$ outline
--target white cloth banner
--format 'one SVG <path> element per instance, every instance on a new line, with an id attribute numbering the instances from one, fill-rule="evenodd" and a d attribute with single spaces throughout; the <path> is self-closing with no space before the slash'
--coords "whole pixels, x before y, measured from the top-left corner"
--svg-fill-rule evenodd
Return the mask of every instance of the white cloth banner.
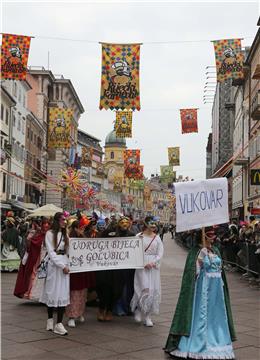
<path id="1" fill-rule="evenodd" d="M 229 221 L 228 201 L 228 184 L 226 178 L 215 178 L 215 179 L 180 182 L 174 184 L 176 195 L 176 231 L 180 232 L 217 224 L 226 223 Z"/>
<path id="2" fill-rule="evenodd" d="M 71 238 L 69 248 L 70 270 L 71 273 L 102 270 L 123 269 L 129 269 L 144 268 L 144 257 L 143 242 L 141 238 L 137 237 L 116 237 L 114 238 Z"/>

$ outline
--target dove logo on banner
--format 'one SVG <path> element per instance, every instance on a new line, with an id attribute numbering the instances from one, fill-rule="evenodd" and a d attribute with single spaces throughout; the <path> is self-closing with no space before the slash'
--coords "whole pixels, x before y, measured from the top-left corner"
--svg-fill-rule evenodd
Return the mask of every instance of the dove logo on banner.
<path id="1" fill-rule="evenodd" d="M 176 199 L 176 231 L 178 232 L 190 230 L 207 226 L 229 222 L 228 201 L 228 186 L 226 178 L 217 178 L 215 179 L 203 180 L 183 182 L 175 183 Z"/>

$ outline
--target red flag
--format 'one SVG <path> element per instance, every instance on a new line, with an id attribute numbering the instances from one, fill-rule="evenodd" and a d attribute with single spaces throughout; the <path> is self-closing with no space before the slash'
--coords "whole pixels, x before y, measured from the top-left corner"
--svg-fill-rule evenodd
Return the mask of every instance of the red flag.
<path id="1" fill-rule="evenodd" d="M 197 117 L 197 109 L 180 109 L 181 118 L 182 128 L 182 133 L 189 133 L 198 132 Z"/>

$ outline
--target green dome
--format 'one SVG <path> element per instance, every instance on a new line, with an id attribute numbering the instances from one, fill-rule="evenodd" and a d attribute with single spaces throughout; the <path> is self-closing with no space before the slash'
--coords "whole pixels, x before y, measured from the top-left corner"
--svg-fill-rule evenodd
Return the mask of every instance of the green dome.
<path id="1" fill-rule="evenodd" d="M 116 133 L 115 130 L 113 130 L 106 136 L 105 141 L 105 146 L 110 145 L 126 146 L 126 142 L 125 138 L 122 138 L 116 137 Z"/>

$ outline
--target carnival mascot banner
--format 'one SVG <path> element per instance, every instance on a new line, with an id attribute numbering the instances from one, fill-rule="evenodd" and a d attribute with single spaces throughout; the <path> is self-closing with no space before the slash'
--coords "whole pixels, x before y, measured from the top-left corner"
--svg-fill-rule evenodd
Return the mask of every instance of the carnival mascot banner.
<path id="1" fill-rule="evenodd" d="M 2 34 L 1 59 L 1 79 L 26 80 L 27 65 L 29 54 L 31 37 L 27 36 L 16 35 L 10 34 Z"/>
<path id="2" fill-rule="evenodd" d="M 244 75 L 243 70 L 243 64 L 244 58 L 243 54 L 241 50 L 241 39 L 226 39 L 220 40 L 213 41 L 215 52 L 216 65 L 217 73 L 217 81 L 222 82 L 230 78 L 233 79 L 243 79 Z"/>
<path id="3" fill-rule="evenodd" d="M 187 133 L 196 133 L 198 132 L 197 115 L 197 109 L 180 109 L 181 120 L 182 128 L 182 134 Z"/>
<path id="4" fill-rule="evenodd" d="M 169 147 L 168 150 L 168 155 L 169 165 L 174 166 L 179 166 L 180 164 L 180 148 L 178 147 Z"/>
<path id="5" fill-rule="evenodd" d="M 121 112 L 116 112 L 116 124 L 115 122 L 116 137 L 123 138 L 131 138 L 132 136 L 132 112 L 130 111 L 119 111 Z"/>
<path id="6" fill-rule="evenodd" d="M 100 110 L 104 109 L 127 110 L 140 110 L 139 76 L 140 56 L 140 44 L 110 44 L 102 43 L 102 66 L 101 85 L 100 106 Z"/>
<path id="7" fill-rule="evenodd" d="M 49 115 L 48 139 L 48 148 L 70 148 L 71 146 L 70 136 L 73 113 L 73 109 L 54 108 L 50 108 Z"/>
<path id="8" fill-rule="evenodd" d="M 144 267 L 143 242 L 141 237 L 121 237 L 119 238 L 84 238 L 74 238 L 70 239 L 70 246 L 69 250 L 70 262 L 70 273 L 102 270 L 123 269 L 135 269 Z"/>
<path id="9" fill-rule="evenodd" d="M 176 195 L 176 231 L 181 232 L 213 225 L 225 223 L 229 222 L 228 199 L 228 184 L 226 178 L 218 178 L 214 179 L 180 182 L 174 184 Z"/>

